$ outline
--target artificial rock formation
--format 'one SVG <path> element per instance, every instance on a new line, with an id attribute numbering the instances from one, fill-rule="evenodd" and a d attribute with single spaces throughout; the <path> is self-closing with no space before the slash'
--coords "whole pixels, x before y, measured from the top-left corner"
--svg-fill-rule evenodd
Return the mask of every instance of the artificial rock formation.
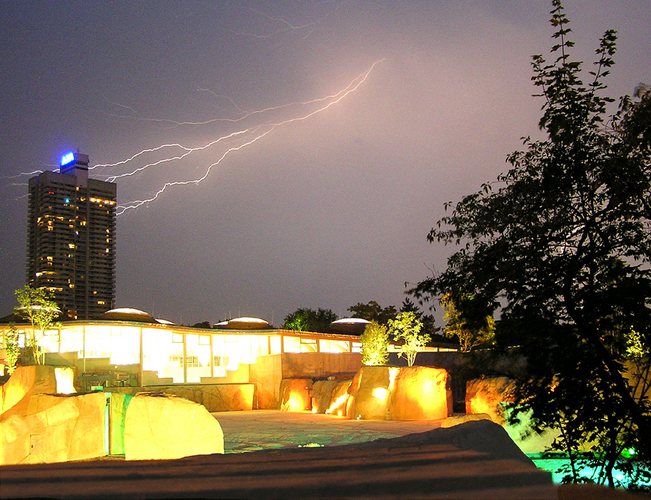
<path id="1" fill-rule="evenodd" d="M 69 394 L 75 392 L 72 382 L 74 375 L 72 368 L 62 367 L 56 367 L 44 365 L 32 365 L 28 366 L 18 366 L 7 382 L 0 389 L 0 414 L 8 410 L 25 398 L 35 394 Z"/>
<path id="2" fill-rule="evenodd" d="M 359 419 L 374 419 L 385 420 L 388 416 L 388 405 L 390 393 L 391 376 L 395 377 L 399 369 L 379 366 L 363 366 L 356 374 L 350 386 L 349 391 L 350 397 L 347 404 L 346 415 L 348 418 Z"/>
<path id="3" fill-rule="evenodd" d="M 504 403 L 513 401 L 512 391 L 513 389 L 513 381 L 505 377 L 495 377 L 493 378 L 484 378 L 471 380 L 466 383 L 466 414 L 488 414 L 494 422 L 503 425 L 505 420 L 502 408 Z"/>
<path id="4" fill-rule="evenodd" d="M 444 419 L 448 416 L 451 405 L 451 393 L 447 386 L 448 375 L 444 369 L 417 366 L 411 367 L 395 367 L 365 366 L 357 373 L 349 388 L 350 397 L 347 404 L 346 415 L 350 418 L 361 419 L 428 420 Z"/>
<path id="5" fill-rule="evenodd" d="M 282 379 L 280 389 L 281 402 L 280 411 L 305 411 L 311 409 L 311 398 L 310 393 L 313 383 L 311 379 L 300 378 L 296 379 Z"/>
<path id="6" fill-rule="evenodd" d="M 156 392 L 162 392 L 195 402 L 205 406 L 209 412 L 238 411 L 253 410 L 254 384 L 246 383 L 231 383 L 229 384 L 192 384 L 155 386 Z M 116 387 L 110 389 L 113 394 L 120 393 L 134 395 L 140 393 L 152 392 L 152 387 Z"/>
<path id="7" fill-rule="evenodd" d="M 333 392 L 339 383 L 337 380 L 321 380 L 313 382 L 311 393 L 311 408 L 314 413 L 325 413 L 331 404 Z"/>
<path id="8" fill-rule="evenodd" d="M 71 372 L 48 366 L 33 366 L 19 368 L 3 387 L 3 401 L 7 409 L 0 415 L 0 465 L 64 462 L 124 454 L 127 459 L 151 459 L 178 458 L 196 454 L 223 453 L 224 447 L 221 426 L 203 406 L 180 398 L 106 393 L 102 392 L 69 395 L 61 394 L 42 394 L 46 391 L 55 393 L 59 387 L 70 388 L 69 380 L 60 373 L 72 376 Z"/>
<path id="9" fill-rule="evenodd" d="M 72 396 L 35 394 L 24 399 L 0 416 L 0 464 L 47 463 L 97 458 L 107 454 L 105 447 L 105 418 L 106 400 L 104 392 Z"/>
<path id="10" fill-rule="evenodd" d="M 193 455 L 224 453 L 224 441 L 223 432 L 219 423 L 202 405 L 184 399 L 166 395 L 155 396 L 151 395 L 136 395 L 129 402 L 124 425 L 124 451 L 126 460 L 171 459 L 175 459 Z"/>
<path id="11" fill-rule="evenodd" d="M 450 415 L 453 405 L 451 390 L 448 389 L 448 372 L 443 369 L 419 366 L 401 368 L 397 374 L 394 387 L 391 393 L 389 409 L 389 419 L 394 420 L 433 420 L 446 418 Z"/>
<path id="12" fill-rule="evenodd" d="M 492 421 L 503 426 L 508 434 L 523 452 L 528 454 L 541 453 L 548 450 L 554 439 L 558 436 L 558 432 L 554 430 L 547 430 L 539 434 L 530 431 L 530 414 L 522 414 L 518 416 L 520 423 L 511 425 L 507 421 L 508 414 L 503 405 L 513 401 L 513 380 L 503 377 L 477 379 L 468 381 L 466 387 L 466 414 L 471 415 L 481 414 L 489 416 Z"/>

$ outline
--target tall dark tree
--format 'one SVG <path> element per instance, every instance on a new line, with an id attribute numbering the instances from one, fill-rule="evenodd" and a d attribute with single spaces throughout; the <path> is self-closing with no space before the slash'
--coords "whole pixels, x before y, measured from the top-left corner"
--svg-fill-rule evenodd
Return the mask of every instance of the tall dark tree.
<path id="1" fill-rule="evenodd" d="M 285 317 L 283 328 L 298 331 L 328 332 L 330 324 L 334 321 L 338 319 L 337 315 L 330 309 L 321 309 L 315 310 L 307 308 L 300 308 Z"/>
<path id="2" fill-rule="evenodd" d="M 651 340 L 651 168 L 650 153 L 651 95 L 640 91 L 638 99 L 623 98 L 615 116 L 607 117 L 607 107 L 613 100 L 602 95 L 615 50 L 616 34 L 610 30 L 602 36 L 588 84 L 582 81 L 581 63 L 570 58 L 569 24 L 559 0 L 554 0 L 551 23 L 555 30 L 550 63 L 540 55 L 533 56 L 533 80 L 543 99 L 540 127 L 547 137 L 543 140 L 524 139 L 524 149 L 508 156 L 509 171 L 455 204 L 446 203 L 447 213 L 430 232 L 427 239 L 459 246 L 442 273 L 420 282 L 413 290 L 417 297 L 434 299 L 448 293 L 474 299 L 458 304 L 461 314 L 473 318 L 495 314 L 501 319 L 495 328 L 498 343 L 516 345 L 528 362 L 527 372 L 518 383 L 514 413 L 532 411 L 534 430 L 552 426 L 561 433 L 555 445 L 572 458 L 567 480 L 579 481 L 579 457 L 591 457 L 601 469 L 598 481 L 617 487 L 616 468 L 634 481 L 649 480 L 651 439 L 650 426 L 651 405 L 642 392 L 633 390 L 632 381 L 648 391 L 649 347 Z"/>
<path id="3" fill-rule="evenodd" d="M 418 305 L 413 302 L 410 297 L 406 297 L 401 305 L 400 312 L 413 312 L 418 320 L 422 323 L 422 328 L 423 332 L 430 334 L 438 332 L 439 328 L 436 327 L 436 320 L 432 314 L 424 314 L 421 310 Z"/>
<path id="4" fill-rule="evenodd" d="M 372 300 L 367 303 L 358 303 L 348 308 L 348 310 L 352 316 L 358 318 L 376 322 L 383 325 L 386 325 L 389 319 L 394 319 L 398 312 L 395 306 L 391 305 L 383 308 L 379 303 L 374 300 Z"/>

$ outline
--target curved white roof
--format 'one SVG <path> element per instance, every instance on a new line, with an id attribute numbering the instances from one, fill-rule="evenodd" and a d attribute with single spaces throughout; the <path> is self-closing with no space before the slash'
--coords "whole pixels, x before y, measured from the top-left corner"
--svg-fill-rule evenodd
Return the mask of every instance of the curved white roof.
<path id="1" fill-rule="evenodd" d="M 370 323 L 370 321 L 360 318 L 343 318 L 332 322 L 331 324 L 366 324 Z"/>
<path id="2" fill-rule="evenodd" d="M 260 318 L 250 317 L 238 317 L 227 321 L 223 321 L 215 325 L 216 328 L 237 329 L 245 329 L 249 330 L 260 329 L 267 329 L 271 327 L 267 321 Z"/>
<path id="3" fill-rule="evenodd" d="M 124 307 L 122 308 L 118 308 L 112 309 L 103 313 L 102 316 L 105 319 L 125 321 L 148 322 L 154 323 L 157 320 L 150 314 L 141 310 L 133 308 Z"/>

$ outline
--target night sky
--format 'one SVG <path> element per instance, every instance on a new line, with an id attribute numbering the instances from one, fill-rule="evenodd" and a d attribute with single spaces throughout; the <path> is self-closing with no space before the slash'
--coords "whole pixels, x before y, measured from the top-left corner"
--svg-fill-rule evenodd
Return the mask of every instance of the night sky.
<path id="1" fill-rule="evenodd" d="M 279 2 L 214 1 L 18 1 L 0 3 L 0 153 L 0 315 L 9 314 L 14 304 L 13 290 L 25 284 L 27 178 L 19 173 L 57 168 L 59 156 L 71 149 L 90 155 L 91 165 L 118 164 L 94 169 L 90 175 L 101 179 L 145 169 L 117 179 L 120 210 L 153 196 L 168 183 L 205 178 L 199 183 L 168 186 L 156 200 L 120 213 L 117 230 L 117 305 L 140 308 L 171 321 L 189 323 L 246 315 L 259 316 L 280 326 L 285 315 L 299 307 L 330 308 L 342 317 L 350 305 L 371 300 L 399 306 L 404 297 L 405 282 L 415 282 L 442 268 L 452 249 L 426 242 L 426 234 L 443 212 L 443 203 L 469 193 L 507 168 L 504 157 L 521 146 L 521 136 L 536 136 L 542 100 L 532 97 L 530 55 L 547 52 L 552 45 L 548 1 L 295 1 Z M 639 82 L 651 83 L 651 1 L 566 0 L 566 8 L 577 44 L 574 53 L 589 66 L 604 29 L 619 30 L 618 50 L 608 93 L 615 97 L 631 93 Z M 144 149 L 157 149 L 121 164 Z"/>

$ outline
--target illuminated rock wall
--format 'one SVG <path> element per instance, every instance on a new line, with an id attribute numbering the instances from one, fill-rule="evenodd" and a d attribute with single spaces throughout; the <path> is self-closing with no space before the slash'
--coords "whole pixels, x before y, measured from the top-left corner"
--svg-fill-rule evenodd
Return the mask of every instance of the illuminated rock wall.
<path id="1" fill-rule="evenodd" d="M 374 366 L 364 366 L 356 374 L 350 386 L 349 391 L 350 397 L 347 404 L 346 413 L 346 417 L 354 419 L 374 419 L 385 420 L 388 416 L 388 407 L 390 392 L 389 388 L 390 382 L 390 370 L 398 371 L 398 368 L 393 368 Z"/>
<path id="2" fill-rule="evenodd" d="M 396 377 L 390 400 L 389 411 L 389 419 L 394 420 L 425 420 L 444 419 L 450 415 L 453 403 L 451 390 L 448 389 L 448 374 L 446 370 L 428 367 L 416 366 L 408 368 L 401 368 Z"/>
<path id="3" fill-rule="evenodd" d="M 223 432 L 219 423 L 202 405 L 180 398 L 165 396 L 156 397 L 148 395 L 137 395 L 129 402 L 124 427 L 124 441 L 125 459 L 130 460 L 175 459 L 193 455 L 224 453 L 224 441 Z"/>
<path id="4" fill-rule="evenodd" d="M 529 454 L 541 453 L 547 450 L 554 440 L 559 434 L 557 430 L 550 429 L 538 434 L 534 432 L 528 432 L 530 428 L 530 414 L 519 414 L 520 423 L 516 425 L 507 423 L 507 414 L 503 407 L 503 403 L 513 402 L 513 383 L 511 379 L 504 377 L 496 377 L 471 380 L 467 382 L 466 391 L 466 414 L 482 414 L 488 416 L 494 422 L 502 425 L 510 437 L 524 453 Z"/>
<path id="5" fill-rule="evenodd" d="M 18 366 L 8 381 L 1 387 L 0 414 L 8 410 L 25 398 L 35 394 L 39 394 L 70 393 L 75 391 L 72 385 L 73 371 L 69 368 L 48 366 L 44 365 L 33 365 L 29 366 Z"/>
<path id="6" fill-rule="evenodd" d="M 339 383 L 337 380 L 322 380 L 320 381 L 315 381 L 312 386 L 311 395 L 311 408 L 314 413 L 325 413 L 332 403 L 333 390 L 334 391 Z"/>
<path id="7" fill-rule="evenodd" d="M 492 421 L 501 425 L 504 423 L 504 418 L 501 403 L 513 401 L 512 392 L 513 388 L 513 384 L 511 380 L 505 377 L 495 377 L 470 380 L 466 384 L 466 414 L 488 414 Z"/>
<path id="8" fill-rule="evenodd" d="M 282 380 L 280 388 L 281 398 L 281 402 L 280 411 L 305 411 L 311 409 L 311 397 L 310 395 L 313 383 L 311 379 L 301 378 L 303 379 L 286 379 Z"/>
<path id="9" fill-rule="evenodd" d="M 399 368 L 395 367 L 363 367 L 355 376 L 349 388 L 350 397 L 347 403 L 346 416 L 355 419 L 430 420 L 444 419 L 449 415 L 452 399 L 451 392 L 447 387 L 448 373 L 442 369 L 416 366 Z"/>
<path id="10" fill-rule="evenodd" d="M 353 380 L 343 380 L 338 382 L 332 392 L 330 404 L 324 413 L 340 416 L 345 416 L 348 401 L 350 396 L 349 391 L 352 381 Z"/>
<path id="11" fill-rule="evenodd" d="M 360 353 L 340 352 L 336 353 L 317 352 L 313 353 L 286 353 L 274 355 L 259 356 L 250 371 L 250 382 L 256 386 L 254 408 L 259 409 L 279 409 L 283 403 L 280 387 L 283 379 L 321 379 L 332 376 L 352 378 L 353 374 L 358 371 L 361 365 L 361 357 Z M 327 406 L 317 411 L 323 412 Z M 320 408 L 322 403 L 318 403 Z"/>
<path id="12" fill-rule="evenodd" d="M 235 411 L 253 410 L 254 384 L 246 383 L 244 384 L 191 385 L 178 385 L 147 387 L 118 387 L 108 389 L 113 393 L 132 394 L 152 392 L 169 394 L 201 404 L 210 412 Z"/>
<path id="13" fill-rule="evenodd" d="M 101 457 L 107 454 L 105 447 L 105 417 L 106 401 L 104 392 L 71 396 L 57 396 L 41 394 L 33 394 L 0 416 L 0 464 L 45 463 L 79 460 Z"/>
<path id="14" fill-rule="evenodd" d="M 45 366 L 33 366 L 19 368 L 3 387 L 4 401 L 9 408 L 0 415 L 0 465 L 15 464 L 50 463 L 100 458 L 104 456 L 124 454 L 127 459 L 154 459 L 177 458 L 198 454 L 223 453 L 223 433 L 219 424 L 202 405 L 181 398 L 144 395 L 115 394 L 100 392 L 70 395 L 39 393 L 43 391 L 55 392 L 57 388 L 70 389 L 71 371 Z"/>

